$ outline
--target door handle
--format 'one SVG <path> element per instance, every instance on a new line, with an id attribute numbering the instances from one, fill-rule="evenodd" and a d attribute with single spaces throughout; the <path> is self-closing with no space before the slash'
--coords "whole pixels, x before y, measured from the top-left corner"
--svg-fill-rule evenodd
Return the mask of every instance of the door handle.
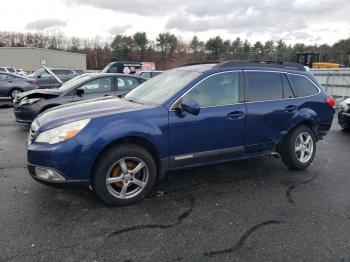
<path id="1" fill-rule="evenodd" d="M 240 111 L 235 111 L 233 112 L 232 112 L 228 114 L 227 113 L 227 118 L 231 120 L 238 120 L 244 118 L 245 114 L 244 112 Z"/>
<path id="2" fill-rule="evenodd" d="M 287 112 L 292 113 L 296 111 L 298 107 L 295 105 L 290 105 L 285 108 L 285 112 Z"/>

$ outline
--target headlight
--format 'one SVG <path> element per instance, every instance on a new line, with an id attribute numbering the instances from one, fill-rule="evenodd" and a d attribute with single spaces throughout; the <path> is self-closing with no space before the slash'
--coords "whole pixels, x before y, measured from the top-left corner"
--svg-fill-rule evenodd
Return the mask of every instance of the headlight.
<path id="1" fill-rule="evenodd" d="M 90 119 L 85 119 L 66 124 L 40 133 L 38 137 L 36 138 L 35 142 L 41 143 L 45 143 L 54 144 L 61 142 L 66 141 L 72 138 L 78 134 L 90 121 Z"/>
<path id="2" fill-rule="evenodd" d="M 31 99 L 24 99 L 19 103 L 20 107 L 22 105 L 31 105 L 39 101 L 41 99 L 39 98 L 33 98 Z"/>

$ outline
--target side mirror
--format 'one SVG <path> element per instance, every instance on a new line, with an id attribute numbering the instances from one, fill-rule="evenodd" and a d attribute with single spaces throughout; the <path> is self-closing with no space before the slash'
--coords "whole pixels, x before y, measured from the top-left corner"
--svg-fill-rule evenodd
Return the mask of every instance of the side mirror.
<path id="1" fill-rule="evenodd" d="M 194 115 L 198 115 L 200 111 L 200 107 L 198 103 L 195 100 L 191 99 L 185 99 L 179 104 L 179 108 L 180 108 L 184 111 L 190 114 Z"/>
<path id="2" fill-rule="evenodd" d="M 83 88 L 77 88 L 76 91 L 76 93 L 78 96 L 82 96 L 84 93 L 85 92 Z"/>

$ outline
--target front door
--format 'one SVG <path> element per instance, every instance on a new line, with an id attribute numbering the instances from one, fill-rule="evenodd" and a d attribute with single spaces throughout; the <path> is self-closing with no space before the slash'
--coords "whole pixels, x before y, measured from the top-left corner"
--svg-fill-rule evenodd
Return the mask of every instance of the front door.
<path id="1" fill-rule="evenodd" d="M 103 97 L 112 96 L 114 93 L 113 88 L 114 90 L 112 79 L 112 77 L 104 77 L 96 79 L 87 82 L 77 88 L 85 90 L 84 91 L 84 93 L 80 96 L 76 94 L 76 90 L 73 92 L 75 92 L 73 100 L 76 101 L 90 99 Z"/>
<path id="2" fill-rule="evenodd" d="M 245 134 L 245 123 L 246 109 L 244 103 L 241 103 L 242 99 L 241 84 L 242 73 L 238 72 L 225 72 L 212 75 L 202 81 L 192 88 L 182 99 L 193 99 L 199 104 L 201 108 L 198 115 L 194 115 L 178 110 L 171 110 L 169 113 L 169 165 L 171 169 L 180 166 L 199 164 L 203 162 L 214 162 L 233 158 L 243 153 Z"/>

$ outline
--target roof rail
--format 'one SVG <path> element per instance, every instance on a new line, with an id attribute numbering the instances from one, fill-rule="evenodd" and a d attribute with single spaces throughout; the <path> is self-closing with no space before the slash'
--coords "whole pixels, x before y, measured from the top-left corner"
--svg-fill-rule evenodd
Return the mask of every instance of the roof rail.
<path id="1" fill-rule="evenodd" d="M 178 67 L 184 67 L 189 66 L 200 65 L 204 64 L 202 65 L 211 64 L 219 64 L 223 62 L 221 61 L 206 61 L 202 62 L 197 62 L 184 64 Z"/>
<path id="2" fill-rule="evenodd" d="M 265 61 L 247 60 L 232 60 L 230 61 L 226 61 L 218 64 L 213 68 L 237 67 L 235 66 L 263 66 L 273 68 L 281 68 L 290 70 L 305 71 L 306 71 L 304 65 L 296 63 L 290 62 L 279 61 L 269 60 Z"/>

